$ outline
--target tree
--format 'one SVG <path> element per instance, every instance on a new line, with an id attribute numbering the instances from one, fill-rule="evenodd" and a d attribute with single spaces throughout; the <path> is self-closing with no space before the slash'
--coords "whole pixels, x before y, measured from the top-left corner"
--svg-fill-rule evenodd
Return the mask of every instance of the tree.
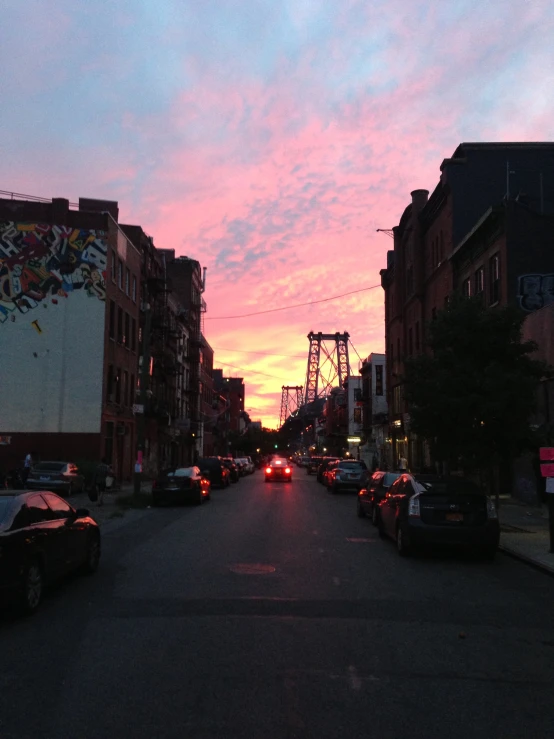
<path id="1" fill-rule="evenodd" d="M 523 313 L 513 308 L 485 308 L 479 299 L 455 298 L 430 325 L 426 342 L 431 352 L 405 360 L 405 396 L 410 412 L 413 431 L 427 440 L 434 460 L 447 462 L 452 468 L 461 468 L 466 472 L 492 470 L 495 464 L 512 458 L 533 445 L 533 432 L 528 422 L 535 407 L 538 381 L 550 373 L 550 368 L 529 356 L 537 348 L 535 342 L 522 342 Z"/>

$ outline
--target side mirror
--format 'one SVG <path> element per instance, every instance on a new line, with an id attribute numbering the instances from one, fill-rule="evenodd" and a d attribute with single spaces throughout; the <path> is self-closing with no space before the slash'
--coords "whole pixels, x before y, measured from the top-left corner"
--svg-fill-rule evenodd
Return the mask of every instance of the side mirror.
<path id="1" fill-rule="evenodd" d="M 85 508 L 80 508 L 76 509 L 75 514 L 77 518 L 83 518 L 90 517 L 90 513 L 89 509 Z"/>

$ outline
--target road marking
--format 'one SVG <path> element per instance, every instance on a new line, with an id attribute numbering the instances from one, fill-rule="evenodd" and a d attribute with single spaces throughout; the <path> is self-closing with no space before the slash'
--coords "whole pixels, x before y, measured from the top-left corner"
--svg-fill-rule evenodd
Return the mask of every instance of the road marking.
<path id="1" fill-rule="evenodd" d="M 352 537 L 348 537 L 345 539 L 349 542 L 358 543 L 373 543 L 377 540 L 375 539 L 370 538 Z"/>
<path id="2" fill-rule="evenodd" d="M 261 575 L 274 573 L 276 569 L 274 566 L 257 563 L 241 563 L 229 566 L 229 569 L 236 574 L 251 575 Z"/>
<path id="3" fill-rule="evenodd" d="M 339 586 L 340 584 L 340 579 L 337 577 L 333 577 L 332 579 L 335 586 Z"/>
<path id="4" fill-rule="evenodd" d="M 349 677 L 350 685 L 353 690 L 358 691 L 361 689 L 362 681 L 358 675 L 356 668 L 352 664 L 348 668 Z"/>

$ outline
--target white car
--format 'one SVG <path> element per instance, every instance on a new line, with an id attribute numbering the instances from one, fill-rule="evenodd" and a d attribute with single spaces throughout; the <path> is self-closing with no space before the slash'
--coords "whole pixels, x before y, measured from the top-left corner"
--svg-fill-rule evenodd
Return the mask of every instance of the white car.
<path id="1" fill-rule="evenodd" d="M 255 467 L 250 457 L 243 457 L 238 459 L 245 465 L 245 470 L 246 474 L 250 474 L 254 473 L 255 469 Z"/>

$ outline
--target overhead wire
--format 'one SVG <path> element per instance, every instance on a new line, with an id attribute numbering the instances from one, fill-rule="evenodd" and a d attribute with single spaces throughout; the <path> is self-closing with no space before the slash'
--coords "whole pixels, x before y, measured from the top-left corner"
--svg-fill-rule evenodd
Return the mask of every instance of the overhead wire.
<path id="1" fill-rule="evenodd" d="M 296 308 L 328 302 L 359 293 L 381 287 L 381 284 L 359 289 L 322 299 L 276 308 L 253 312 L 245 314 L 241 314 L 230 316 L 205 316 L 205 320 L 227 320 L 244 318 L 271 313 L 288 310 Z"/>

